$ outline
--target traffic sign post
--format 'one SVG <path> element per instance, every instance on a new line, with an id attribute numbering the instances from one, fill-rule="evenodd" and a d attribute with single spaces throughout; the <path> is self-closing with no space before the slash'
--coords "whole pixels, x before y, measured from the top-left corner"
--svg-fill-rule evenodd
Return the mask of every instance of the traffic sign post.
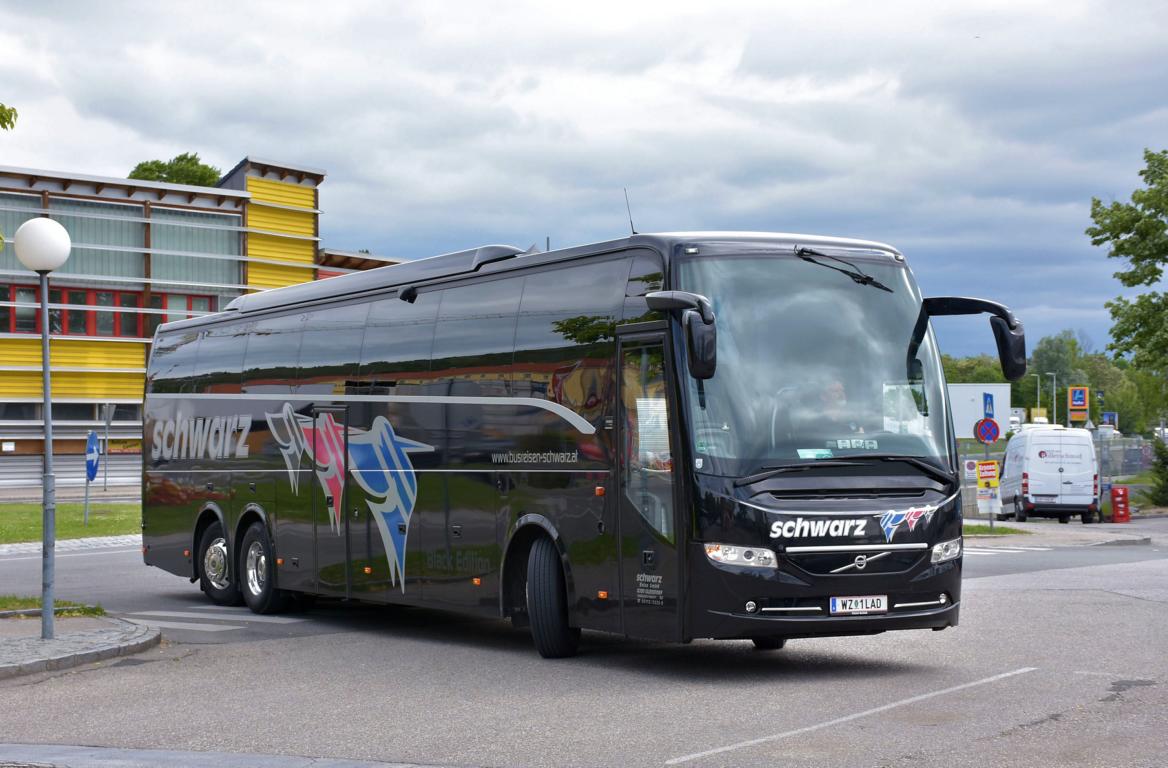
<path id="1" fill-rule="evenodd" d="M 116 407 L 114 403 L 107 403 L 102 405 L 102 409 L 105 431 L 105 437 L 103 445 L 102 452 L 106 457 L 103 469 L 103 490 L 108 490 L 108 478 L 110 443 L 110 438 L 109 436 L 111 424 Z"/>
<path id="2" fill-rule="evenodd" d="M 100 461 L 100 456 L 97 433 L 92 430 L 88 433 L 86 445 L 86 474 L 83 523 L 86 527 L 88 523 L 89 499 L 89 490 L 90 484 L 96 477 Z"/>
<path id="3" fill-rule="evenodd" d="M 989 451 L 989 445 L 997 441 L 1000 436 L 1000 427 L 992 417 L 988 416 L 975 423 L 973 431 L 976 439 L 984 445 L 984 462 L 979 462 L 979 489 L 981 485 L 981 477 L 980 466 L 985 462 L 990 462 Z M 995 509 L 998 499 L 998 493 L 996 488 L 989 491 L 991 495 L 986 507 L 992 531 L 996 514 Z M 993 405 L 992 394 L 985 392 L 984 399 L 986 411 L 992 413 Z"/>

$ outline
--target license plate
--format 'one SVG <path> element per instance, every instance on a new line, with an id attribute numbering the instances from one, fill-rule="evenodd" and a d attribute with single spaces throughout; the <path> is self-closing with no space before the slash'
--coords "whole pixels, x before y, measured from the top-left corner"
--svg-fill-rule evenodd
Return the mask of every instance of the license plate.
<path id="1" fill-rule="evenodd" d="M 886 613 L 888 609 L 888 600 L 886 595 L 872 595 L 870 596 L 843 596 L 830 598 L 830 614 L 835 615 L 859 615 L 881 613 Z"/>

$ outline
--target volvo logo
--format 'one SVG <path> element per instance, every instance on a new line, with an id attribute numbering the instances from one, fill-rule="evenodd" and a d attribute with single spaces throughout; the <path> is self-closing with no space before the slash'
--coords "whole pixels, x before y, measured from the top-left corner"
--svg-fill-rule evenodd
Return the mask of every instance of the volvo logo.
<path id="1" fill-rule="evenodd" d="M 839 573 L 853 569 L 860 571 L 864 570 L 869 562 L 883 558 L 891 554 L 891 551 L 884 551 L 878 553 L 869 555 L 865 554 L 860 554 L 856 556 L 852 562 L 838 568 L 832 570 L 828 573 Z"/>

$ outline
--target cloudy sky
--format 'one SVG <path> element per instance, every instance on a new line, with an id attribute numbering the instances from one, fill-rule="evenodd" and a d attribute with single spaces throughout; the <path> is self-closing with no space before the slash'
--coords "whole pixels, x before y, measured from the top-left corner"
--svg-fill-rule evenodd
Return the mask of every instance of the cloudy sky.
<path id="1" fill-rule="evenodd" d="M 1111 275 L 1119 266 L 1084 237 L 1091 197 L 1125 200 L 1138 183 L 1143 148 L 1168 148 L 1168 2 L 785 2 L 735 3 L 730 11 L 708 2 L 554 4 L 536 3 L 71 3 L 0 3 L 0 102 L 20 109 L 17 130 L 0 134 L 0 164 L 123 177 L 139 161 L 193 151 L 225 171 L 246 154 L 326 169 L 321 237 L 328 246 L 416 258 L 488 242 L 575 244 L 621 236 L 628 231 L 622 188 L 627 185 L 639 231 L 738 229 L 834 234 L 887 241 L 904 250 L 926 294 L 980 295 L 1008 302 L 1026 322 L 1030 341 L 1065 328 L 1083 331 L 1101 348 L 1111 325 L 1103 302 L 1123 291 Z M 944 350 L 959 355 L 993 350 L 986 320 L 955 318 L 937 321 Z"/>

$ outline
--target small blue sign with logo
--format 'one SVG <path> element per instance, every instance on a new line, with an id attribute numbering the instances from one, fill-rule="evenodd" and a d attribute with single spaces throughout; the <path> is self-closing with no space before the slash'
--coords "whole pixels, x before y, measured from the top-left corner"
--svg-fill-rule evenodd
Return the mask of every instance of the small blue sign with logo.
<path id="1" fill-rule="evenodd" d="M 97 475 L 100 459 L 100 455 L 98 439 L 96 432 L 91 430 L 88 434 L 86 445 L 86 473 L 88 481 L 93 481 Z"/>
<path id="2" fill-rule="evenodd" d="M 988 392 L 983 392 L 984 418 L 989 419 L 994 418 L 994 401 L 993 394 Z"/>

